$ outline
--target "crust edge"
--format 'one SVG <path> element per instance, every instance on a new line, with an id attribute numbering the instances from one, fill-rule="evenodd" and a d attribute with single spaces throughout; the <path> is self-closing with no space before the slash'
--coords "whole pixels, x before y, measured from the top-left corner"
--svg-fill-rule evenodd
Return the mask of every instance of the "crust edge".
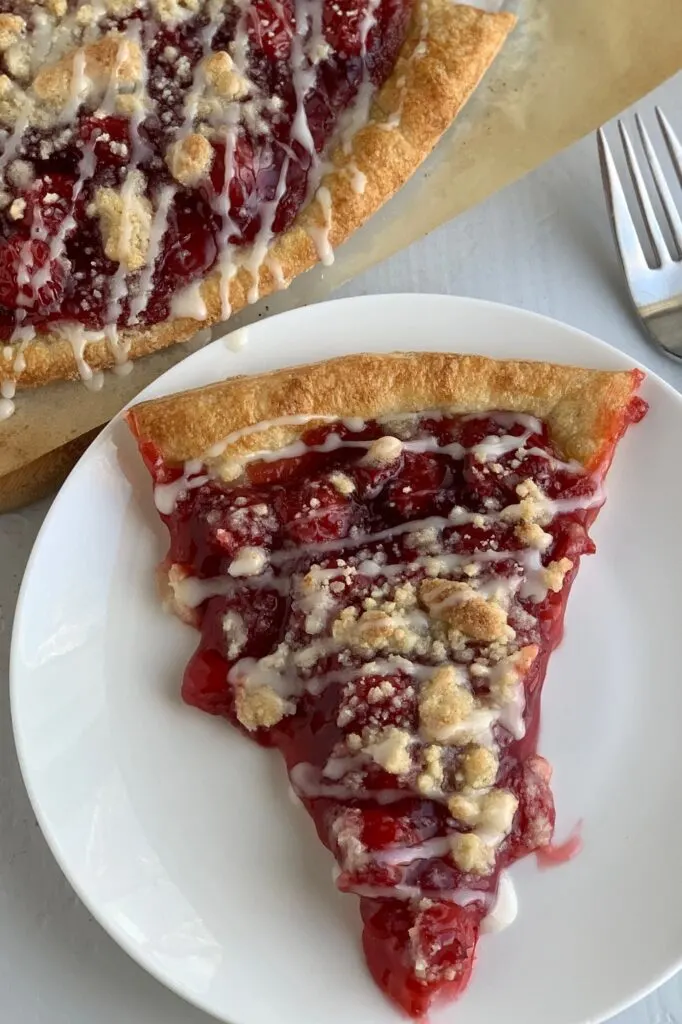
<path id="1" fill-rule="evenodd" d="M 640 371 L 601 371 L 541 362 L 495 360 L 480 356 L 411 352 L 403 353 L 354 355 L 248 377 L 236 377 L 221 383 L 136 405 L 125 416 L 138 441 L 151 441 L 165 461 L 175 464 L 204 456 L 209 449 L 244 428 L 286 416 L 312 417 L 303 424 L 276 425 L 235 439 L 217 457 L 220 461 L 238 458 L 259 450 L 277 450 L 297 439 L 315 423 L 315 416 L 376 418 L 431 409 L 446 409 L 453 412 L 479 412 L 493 409 L 529 413 L 546 421 L 552 438 L 566 458 L 575 459 L 591 470 L 608 461 L 617 440 L 637 414 L 635 393 L 645 374 Z"/>

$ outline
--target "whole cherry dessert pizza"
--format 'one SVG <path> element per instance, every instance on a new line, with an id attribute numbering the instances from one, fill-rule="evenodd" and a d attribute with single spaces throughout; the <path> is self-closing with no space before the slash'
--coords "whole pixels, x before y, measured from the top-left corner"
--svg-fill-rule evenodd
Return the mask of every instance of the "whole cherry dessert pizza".
<path id="1" fill-rule="evenodd" d="M 541 692 L 550 654 L 561 638 L 566 601 L 582 555 L 595 551 L 588 530 L 604 500 L 603 483 L 619 437 L 647 411 L 637 394 L 641 372 L 605 372 L 530 362 L 502 362 L 471 356 L 408 353 L 352 356 L 219 384 L 135 406 L 126 416 L 154 482 L 155 504 L 170 534 L 170 549 L 160 571 L 167 607 L 197 629 L 200 642 L 183 675 L 182 696 L 189 705 L 225 718 L 254 741 L 280 751 L 293 789 L 314 822 L 319 838 L 334 858 L 337 888 L 359 897 L 366 962 L 379 987 L 409 1015 L 421 1018 L 435 1001 L 458 995 L 469 981 L 479 934 L 509 925 L 517 906 L 508 867 L 532 852 L 557 861 L 550 765 L 537 750 Z"/>
<path id="2" fill-rule="evenodd" d="M 202 326 L 227 319 L 232 311 L 287 283 L 318 260 L 331 261 L 334 249 L 403 184 L 436 143 L 480 80 L 514 24 L 511 14 L 493 14 L 446 0 L 1 0 L 0 11 L 0 379 L 7 399 L 14 384 L 33 385 L 69 376 L 101 383 L 100 371 L 190 337 Z"/>

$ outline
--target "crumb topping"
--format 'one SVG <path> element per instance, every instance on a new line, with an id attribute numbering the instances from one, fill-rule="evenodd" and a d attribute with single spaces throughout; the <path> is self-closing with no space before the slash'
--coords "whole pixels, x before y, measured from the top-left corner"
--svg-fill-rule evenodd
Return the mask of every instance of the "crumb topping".
<path id="1" fill-rule="evenodd" d="M 480 803 L 479 817 L 477 823 L 481 829 L 496 836 L 505 837 L 510 831 L 518 806 L 518 798 L 508 790 L 500 789 L 493 789 L 483 797 Z"/>
<path id="2" fill-rule="evenodd" d="M 24 31 L 26 24 L 23 18 L 17 15 L 6 13 L 0 14 L 0 51 L 5 52 L 14 44 Z"/>
<path id="3" fill-rule="evenodd" d="M 497 757 L 493 750 L 483 746 L 474 745 L 466 749 L 461 755 L 457 774 L 462 778 L 465 788 L 476 790 L 485 788 L 494 785 L 499 765 Z"/>
<path id="4" fill-rule="evenodd" d="M 128 90 L 142 81 L 143 57 L 139 45 L 132 39 L 114 32 L 91 44 L 67 54 L 56 63 L 41 70 L 34 79 L 32 89 L 34 95 L 42 103 L 51 108 L 61 109 L 71 100 L 74 80 L 76 75 L 76 88 L 81 101 L 96 102 L 101 98 L 112 80 L 118 89 Z"/>
<path id="5" fill-rule="evenodd" d="M 236 69 L 231 56 L 226 51 L 216 51 L 206 58 L 203 65 L 205 77 L 217 96 L 225 100 L 232 101 L 242 98 L 248 91 L 248 82 Z"/>
<path id="6" fill-rule="evenodd" d="M 512 636 L 508 625 L 506 611 L 493 599 L 487 599 L 476 592 L 469 584 L 441 579 L 430 579 L 422 581 L 419 594 L 422 603 L 434 618 L 444 621 L 453 629 L 474 640 L 490 642 Z"/>
<path id="7" fill-rule="evenodd" d="M 551 512 L 548 506 L 548 500 L 537 485 L 532 479 L 526 479 L 517 485 L 516 492 L 521 502 L 506 507 L 501 511 L 500 515 L 503 520 L 510 522 L 545 525 L 551 520 Z"/>
<path id="8" fill-rule="evenodd" d="M 269 728 L 277 724 L 288 712 L 287 702 L 271 687 L 267 685 L 262 685 L 251 688 L 240 688 L 237 692 L 235 700 L 235 708 L 238 720 L 247 730 L 252 731 L 261 728 Z"/>
<path id="9" fill-rule="evenodd" d="M 423 748 L 423 767 L 417 778 L 417 788 L 422 795 L 427 796 L 440 795 L 444 777 L 444 771 L 442 761 L 442 749 L 437 743 Z"/>
<path id="10" fill-rule="evenodd" d="M 332 625 L 332 635 L 340 644 L 360 653 L 367 653 L 385 650 L 389 650 L 401 653 L 408 653 L 414 649 L 419 639 L 419 635 L 401 611 L 388 612 L 386 607 L 366 610 L 359 614 L 357 608 L 350 606 L 343 609 Z"/>
<path id="11" fill-rule="evenodd" d="M 337 471 L 330 474 L 329 479 L 333 487 L 342 495 L 347 496 L 355 492 L 356 489 L 354 481 L 347 475 L 339 471 Z"/>
<path id="12" fill-rule="evenodd" d="M 223 630 L 227 643 L 227 655 L 229 660 L 233 661 L 238 658 L 245 646 L 248 639 L 248 632 L 242 616 L 237 612 L 233 610 L 228 610 L 223 617 L 222 624 Z"/>
<path id="13" fill-rule="evenodd" d="M 411 767 L 410 747 L 412 742 L 412 736 L 405 730 L 391 726 L 372 734 L 372 740 L 366 744 L 363 749 L 369 756 L 387 772 L 397 776 L 407 774 Z"/>
<path id="14" fill-rule="evenodd" d="M 457 730 L 466 720 L 474 708 L 474 699 L 471 693 L 460 683 L 455 666 L 449 665 L 438 669 L 431 678 L 421 688 L 419 702 L 420 728 L 425 739 L 446 743 L 453 735 L 457 735 Z"/>
<path id="15" fill-rule="evenodd" d="M 91 213 L 99 218 L 106 254 L 110 259 L 122 264 L 129 271 L 139 270 L 146 265 L 149 246 L 152 218 L 151 202 L 144 195 L 144 178 L 140 171 L 132 171 L 121 189 L 101 188 L 96 192 Z"/>
<path id="16" fill-rule="evenodd" d="M 207 176 L 213 161 L 214 151 L 208 140 L 201 135 L 194 133 L 174 143 L 169 149 L 166 159 L 170 171 L 174 179 L 184 186 L 193 186 Z"/>
<path id="17" fill-rule="evenodd" d="M 200 5 L 200 0 L 152 0 L 152 5 L 159 19 L 166 24 L 172 26 L 185 19 L 192 14 L 198 12 Z M 120 2 L 120 0 L 114 0 L 114 2 Z"/>
<path id="18" fill-rule="evenodd" d="M 360 463 L 370 466 L 376 466 L 393 462 L 400 456 L 403 446 L 402 442 L 397 437 L 387 436 L 383 436 L 372 442 L 372 443 Z"/>
<path id="19" fill-rule="evenodd" d="M 543 571 L 543 580 L 547 588 L 553 592 L 559 592 L 562 588 L 565 576 L 572 569 L 573 565 L 571 560 L 564 557 L 557 561 L 552 561 Z"/>
<path id="20" fill-rule="evenodd" d="M 453 859 L 458 868 L 465 873 L 477 876 L 485 876 L 492 871 L 495 861 L 495 849 L 488 845 L 475 833 L 455 833 L 451 838 L 451 850 Z"/>

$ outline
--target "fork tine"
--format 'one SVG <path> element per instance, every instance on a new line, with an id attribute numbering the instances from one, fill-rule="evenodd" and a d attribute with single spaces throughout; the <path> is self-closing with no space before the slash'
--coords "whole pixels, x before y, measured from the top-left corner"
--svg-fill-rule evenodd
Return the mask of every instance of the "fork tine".
<path id="1" fill-rule="evenodd" d="M 638 161 L 627 130 L 623 122 L 619 120 L 618 125 L 632 182 L 649 238 L 659 265 L 662 266 L 670 261 L 666 243 L 661 230 L 649 196 L 647 188 L 640 169 Z"/>
<path id="2" fill-rule="evenodd" d="M 655 111 L 664 137 L 674 166 L 681 185 L 682 185 L 682 146 L 673 129 L 660 107 L 656 106 Z"/>
<path id="3" fill-rule="evenodd" d="M 663 173 L 660 163 L 651 143 L 648 133 L 639 114 L 635 114 L 635 119 L 645 155 L 648 164 L 677 249 L 677 255 L 682 257 L 682 221 Z"/>
<path id="4" fill-rule="evenodd" d="M 600 164 L 603 183 L 616 242 L 627 277 L 634 270 L 647 270 L 648 266 L 626 198 L 614 160 L 603 129 L 599 128 L 597 135 Z"/>

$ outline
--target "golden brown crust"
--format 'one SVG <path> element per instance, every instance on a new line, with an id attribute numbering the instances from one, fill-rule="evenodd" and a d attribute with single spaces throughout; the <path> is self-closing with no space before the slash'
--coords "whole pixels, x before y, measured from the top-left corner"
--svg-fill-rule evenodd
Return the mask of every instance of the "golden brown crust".
<path id="1" fill-rule="evenodd" d="M 313 417 L 303 423 L 275 425 L 234 439 L 219 455 L 221 461 L 239 458 L 259 450 L 276 450 L 290 443 L 326 417 L 389 418 L 393 415 L 437 409 L 465 412 L 500 410 L 529 413 L 544 420 L 563 455 L 591 467 L 605 459 L 627 424 L 632 398 L 642 378 L 640 371 L 600 371 L 540 362 L 500 361 L 477 356 L 442 353 L 395 353 L 354 355 L 250 377 L 236 377 L 225 382 L 136 405 L 128 414 L 128 422 L 138 438 L 153 442 L 165 460 L 172 463 L 200 457 L 234 433 L 252 425 L 287 417 Z"/>
<path id="2" fill-rule="evenodd" d="M 432 149 L 476 87 L 516 22 L 511 14 L 490 14 L 445 0 L 428 0 L 423 4 L 415 4 L 415 19 L 394 71 L 378 95 L 372 109 L 370 122 L 355 135 L 350 153 L 339 150 L 333 154 L 334 169 L 321 182 L 331 195 L 331 218 L 328 235 L 331 246 L 338 247 L 402 186 Z M 318 261 L 318 254 L 308 229 L 325 224 L 325 213 L 316 199 L 300 213 L 291 228 L 275 240 L 268 258 L 282 272 L 275 277 L 267 263 L 260 267 L 258 293 L 262 297 L 287 284 Z M 144 328 L 132 328 L 120 332 L 121 343 L 129 348 L 131 358 L 138 358 L 192 337 L 198 330 L 223 319 L 218 275 L 212 274 L 201 287 L 208 314 L 207 320 L 179 319 Z M 25 367 L 18 382 L 22 386 L 36 386 L 58 379 L 78 379 L 78 368 L 70 342 L 58 334 L 41 335 L 24 349 Z M 231 282 L 229 299 L 232 310 L 244 308 L 254 287 L 251 273 L 243 266 Z M 112 367 L 115 358 L 104 339 L 87 343 L 84 356 L 94 370 Z M 0 362 L 0 379 L 16 379 L 10 362 Z M 366 179 L 363 192 L 353 190 L 359 173 Z"/>

